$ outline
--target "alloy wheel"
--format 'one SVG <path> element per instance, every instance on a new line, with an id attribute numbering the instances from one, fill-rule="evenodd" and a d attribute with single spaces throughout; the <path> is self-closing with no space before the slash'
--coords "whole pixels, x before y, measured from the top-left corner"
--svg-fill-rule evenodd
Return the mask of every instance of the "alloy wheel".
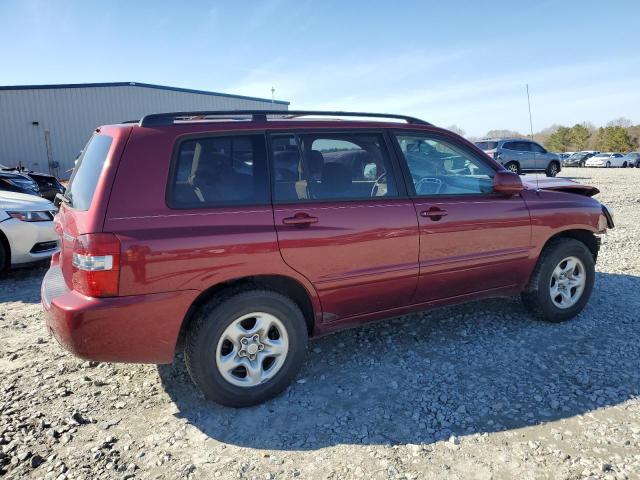
<path id="1" fill-rule="evenodd" d="M 582 261 L 574 256 L 569 256 L 560 261 L 553 271 L 551 277 L 549 285 L 549 292 L 553 303 L 557 308 L 566 309 L 572 307 L 580 300 L 586 284 L 586 270 Z"/>
<path id="2" fill-rule="evenodd" d="M 253 387 L 261 384 L 274 377 L 284 364 L 289 350 L 289 341 L 287 332 L 282 322 L 276 316 L 263 312 L 255 312 L 241 316 L 236 319 L 226 328 L 221 336 L 217 346 L 215 359 L 218 370 L 224 379 L 234 385 L 242 387 Z"/>

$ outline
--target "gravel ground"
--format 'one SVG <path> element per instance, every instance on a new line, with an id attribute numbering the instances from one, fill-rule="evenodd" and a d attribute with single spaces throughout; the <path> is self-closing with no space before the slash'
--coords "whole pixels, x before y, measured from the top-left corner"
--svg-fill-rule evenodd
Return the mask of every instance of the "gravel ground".
<path id="1" fill-rule="evenodd" d="M 282 396 L 261 406 L 242 410 L 224 408 L 203 400 L 191 385 L 180 362 L 170 366 L 103 364 L 81 361 L 64 352 L 46 332 L 39 302 L 39 288 L 44 268 L 15 271 L 0 280 L 0 475 L 9 478 L 83 479 L 106 478 L 368 478 L 372 479 L 441 477 L 454 478 L 640 478 L 640 174 L 640 169 L 587 170 L 566 168 L 562 174 L 601 188 L 598 198 L 615 209 L 617 226 L 605 239 L 598 263 L 596 286 L 591 300 L 581 316 L 562 325 L 544 324 L 529 317 L 517 299 L 489 300 L 390 320 L 312 341 L 306 365 L 295 383 Z"/>

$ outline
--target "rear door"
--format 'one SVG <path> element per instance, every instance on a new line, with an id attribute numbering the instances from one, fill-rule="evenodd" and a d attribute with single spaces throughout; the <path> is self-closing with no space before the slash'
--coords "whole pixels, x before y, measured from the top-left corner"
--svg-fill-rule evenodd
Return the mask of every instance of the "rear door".
<path id="1" fill-rule="evenodd" d="M 452 138 L 437 134 L 406 132 L 396 134 L 398 152 L 407 160 L 404 165 L 420 226 L 420 275 L 414 302 L 426 302 L 495 290 L 520 284 L 527 280 L 531 229 L 529 212 L 521 196 L 503 196 L 492 193 L 494 168 L 472 150 Z"/>
<path id="2" fill-rule="evenodd" d="M 389 155 L 388 144 L 382 132 L 366 132 L 340 133 L 305 131 L 273 134 L 270 139 L 275 223 L 281 253 L 286 263 L 310 280 L 318 291 L 324 315 L 322 321 L 332 321 L 406 305 L 412 298 L 417 284 L 419 243 L 418 226 L 415 211 Z"/>

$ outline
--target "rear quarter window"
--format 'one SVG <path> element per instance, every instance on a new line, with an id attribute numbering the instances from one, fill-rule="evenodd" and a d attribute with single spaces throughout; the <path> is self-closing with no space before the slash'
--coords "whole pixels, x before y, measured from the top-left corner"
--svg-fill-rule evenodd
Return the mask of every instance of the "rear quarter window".
<path id="1" fill-rule="evenodd" d="M 239 205 L 263 205 L 269 203 L 269 198 L 265 140 L 263 135 L 239 135 L 235 136 L 201 137 L 182 141 L 175 156 L 169 183 L 167 202 L 170 208 L 196 208 Z"/>
<path id="2" fill-rule="evenodd" d="M 97 184 L 103 169 L 104 164 L 113 140 L 111 136 L 101 135 L 94 135 L 90 140 L 78 158 L 69 185 L 66 195 L 71 200 L 71 204 L 74 209 L 84 211 L 89 210 Z"/>

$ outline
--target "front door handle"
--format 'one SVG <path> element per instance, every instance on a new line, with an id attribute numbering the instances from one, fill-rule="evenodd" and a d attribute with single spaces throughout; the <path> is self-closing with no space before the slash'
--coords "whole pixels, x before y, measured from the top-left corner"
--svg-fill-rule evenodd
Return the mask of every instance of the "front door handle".
<path id="1" fill-rule="evenodd" d="M 432 207 L 427 210 L 420 211 L 420 216 L 424 218 L 429 218 L 434 221 L 439 221 L 440 219 L 448 214 L 446 210 L 443 210 L 437 207 Z"/>
<path id="2" fill-rule="evenodd" d="M 292 217 L 287 217 L 282 219 L 282 223 L 286 225 L 291 225 L 299 227 L 304 227 L 318 222 L 318 218 L 309 215 L 305 213 L 297 213 Z"/>

